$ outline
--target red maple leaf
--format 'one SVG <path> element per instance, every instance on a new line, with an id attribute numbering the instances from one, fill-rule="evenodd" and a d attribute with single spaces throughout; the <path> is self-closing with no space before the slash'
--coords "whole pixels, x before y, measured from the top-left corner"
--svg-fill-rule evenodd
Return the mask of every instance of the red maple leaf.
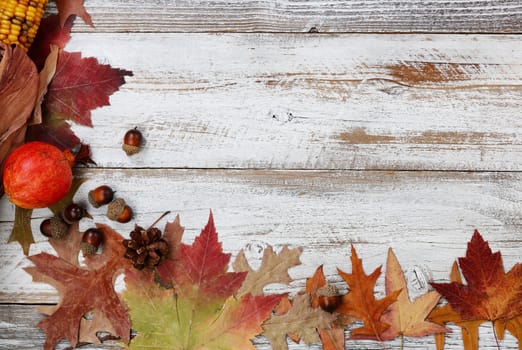
<path id="1" fill-rule="evenodd" d="M 82 18 L 87 25 L 93 26 L 93 24 L 90 16 L 86 10 L 83 4 L 85 0 L 55 0 L 59 12 L 60 22 L 61 26 L 63 26 L 69 18 L 70 16 L 74 16 L 76 15 Z"/>
<path id="2" fill-rule="evenodd" d="M 443 283 L 430 283 L 434 288 L 445 297 L 453 309 L 461 316 L 463 321 L 472 320 L 490 320 L 509 319 L 522 314 L 522 263 L 515 264 L 509 272 L 505 273 L 500 252 L 492 253 L 488 243 L 483 238 L 477 230 L 473 236 L 467 247 L 466 256 L 458 259 L 461 271 L 467 282 L 467 286 L 459 282 Z"/>
<path id="3" fill-rule="evenodd" d="M 60 25 L 59 15 L 51 15 L 42 19 L 39 29 L 33 43 L 30 48 L 28 54 L 30 58 L 34 61 L 39 70 L 43 67 L 45 61 L 50 52 L 50 46 L 55 45 L 62 50 L 71 38 L 70 33 L 74 20 L 75 19 L 71 18 L 65 22 L 63 26 Z"/>
<path id="4" fill-rule="evenodd" d="M 79 52 L 70 53 L 63 51 L 59 55 L 55 75 L 48 87 L 48 91 L 43 102 L 43 108 L 50 117 L 71 120 L 81 125 L 92 126 L 91 115 L 91 110 L 101 106 L 109 105 L 109 96 L 116 91 L 125 83 L 124 77 L 133 75 L 129 70 L 115 69 L 108 65 L 99 64 L 96 58 L 82 58 Z"/>
<path id="5" fill-rule="evenodd" d="M 180 244 L 176 260 L 167 260 L 158 267 L 158 273 L 160 277 L 164 282 L 173 284 L 180 295 L 192 298 L 200 298 L 202 294 L 221 298 L 230 296 L 235 294 L 245 279 L 247 272 L 227 272 L 231 254 L 227 254 L 223 253 L 221 244 L 218 240 L 218 238 L 214 224 L 212 213 L 210 213 L 209 220 L 205 227 L 192 245 Z M 194 292 L 195 287 L 197 292 Z"/>
<path id="6" fill-rule="evenodd" d="M 61 339 L 66 338 L 74 348 L 81 339 L 79 338 L 82 333 L 81 323 L 87 313 L 94 312 L 98 318 L 106 319 L 111 326 L 115 336 L 121 337 L 122 341 L 126 343 L 130 342 L 130 319 L 125 305 L 121 300 L 114 289 L 114 280 L 116 275 L 129 265 L 128 260 L 123 258 L 124 248 L 121 243 L 122 238 L 117 232 L 104 225 L 97 225 L 104 232 L 105 238 L 103 253 L 86 259 L 87 268 L 79 267 L 74 255 L 78 253 L 78 244 L 74 245 L 72 256 L 68 253 L 62 258 L 46 253 L 41 253 L 28 258 L 35 266 L 24 269 L 32 275 L 34 281 L 48 283 L 54 286 L 61 297 L 59 304 L 52 310 L 52 314 L 38 323 L 38 327 L 46 332 L 46 339 L 43 350 L 52 350 Z M 96 329 L 96 325 L 88 325 L 96 331 L 103 331 L 103 329 Z M 70 235 L 81 236 L 78 232 L 71 232 Z M 68 251 L 59 247 L 58 252 Z M 56 244 L 60 242 L 50 242 Z"/>
<path id="7" fill-rule="evenodd" d="M 227 272 L 230 255 L 222 252 L 211 213 L 208 223 L 192 245 L 178 244 L 178 239 L 169 240 L 169 244 L 174 243 L 175 254 L 169 254 L 169 258 L 157 267 L 157 273 L 163 283 L 158 283 L 150 271 L 128 271 L 125 278 L 126 286 L 123 296 L 129 305 L 133 326 L 138 333 L 131 343 L 130 349 L 157 348 L 204 349 L 208 350 L 229 349 L 254 349 L 250 339 L 262 332 L 261 323 L 266 320 L 280 299 L 280 295 L 264 296 L 254 296 L 247 294 L 238 299 L 234 296 L 245 278 L 246 272 Z M 178 232 L 182 233 L 182 228 L 177 221 Z M 170 285 L 174 288 L 164 288 Z"/>

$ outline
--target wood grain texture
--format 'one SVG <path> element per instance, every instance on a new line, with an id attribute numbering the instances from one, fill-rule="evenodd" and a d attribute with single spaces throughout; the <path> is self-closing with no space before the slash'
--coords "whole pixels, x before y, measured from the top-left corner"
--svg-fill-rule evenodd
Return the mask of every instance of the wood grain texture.
<path id="1" fill-rule="evenodd" d="M 421 0 L 311 0 L 245 0 L 241 1 L 221 0 L 156 0 L 144 2 L 137 0 L 118 1 L 88 0 L 85 5 L 93 18 L 96 28 L 90 28 L 84 25 L 76 25 L 74 30 L 81 31 L 114 32 L 302 32 L 317 31 L 323 33 L 346 32 L 394 32 L 493 33 L 522 33 L 522 4 L 516 0 L 425 1 Z"/>
<path id="2" fill-rule="evenodd" d="M 36 326 L 37 322 L 43 317 L 30 305 L 0 305 L 0 350 L 33 350 L 41 347 L 46 336 Z M 497 349 L 492 334 L 492 328 L 488 325 L 484 325 L 480 330 L 480 350 L 493 350 Z M 435 349 L 432 336 L 421 339 L 405 339 L 404 349 Z M 347 341 L 345 348 L 347 350 L 383 350 L 382 344 L 370 341 Z M 454 333 L 449 334 L 446 338 L 447 342 L 446 344 L 447 348 L 458 348 L 462 345 L 459 336 L 460 331 L 453 327 Z M 516 340 L 510 334 L 506 334 L 505 340 L 501 342 L 502 349 L 517 349 Z M 270 350 L 271 348 L 266 338 L 262 337 L 257 337 L 254 342 L 258 350 Z M 290 341 L 289 348 L 291 350 L 307 349 L 312 350 L 321 350 L 320 346 L 316 344 L 309 347 L 303 344 L 296 344 Z M 81 349 L 89 350 L 100 349 L 116 349 L 116 347 L 109 342 L 102 346 L 82 346 Z M 399 349 L 399 340 L 386 343 L 388 349 Z M 55 348 L 58 350 L 64 350 L 68 349 L 68 343 L 63 341 Z"/>
<path id="3" fill-rule="evenodd" d="M 95 159 L 101 167 L 247 168 L 322 169 L 467 170 L 522 170 L 522 123 L 519 116 L 522 103 L 522 47 L 519 36 L 377 35 L 341 35 L 321 36 L 249 34 L 75 34 L 68 50 L 81 50 L 85 56 L 96 56 L 103 62 L 134 71 L 134 75 L 111 99 L 112 106 L 93 111 L 94 129 L 74 127 L 79 136 L 91 144 Z M 137 125 L 142 129 L 147 141 L 143 152 L 129 159 L 121 150 L 120 141 L 126 130 Z M 132 51 L 137 43 L 139 50 Z"/>
<path id="4" fill-rule="evenodd" d="M 136 210 L 135 223 L 147 226 L 165 210 L 180 214 L 182 225 L 186 226 L 185 242 L 191 242 L 206 223 L 210 208 L 214 213 L 216 225 L 225 250 L 235 254 L 242 248 L 246 248 L 251 261 L 256 265 L 261 257 L 261 250 L 270 243 L 277 250 L 286 245 L 303 247 L 302 265 L 290 271 L 296 282 L 287 288 L 294 292 L 303 287 L 305 279 L 310 276 L 318 265 L 324 264 L 325 274 L 343 290 L 347 288 L 336 273 L 336 267 L 349 271 L 349 247 L 353 242 L 363 258 L 368 271 L 385 262 L 387 248 L 392 247 L 409 276 L 422 275 L 411 280 L 412 294 L 422 293 L 427 287 L 427 279 L 447 280 L 452 261 L 463 254 L 475 228 L 481 231 L 494 250 L 502 250 L 507 269 L 520 260 L 522 253 L 520 205 L 522 201 L 522 173 L 495 173 L 328 171 L 197 170 L 94 169 L 84 170 L 83 175 L 89 179 L 79 190 L 76 200 L 85 204 L 87 192 L 98 185 L 109 184 Z M 17 244 L 4 244 L 0 252 L 1 303 L 37 303 L 56 302 L 56 292 L 48 285 L 31 283 L 30 276 L 21 269 L 28 264 Z M 32 223 L 37 242 L 31 249 L 31 254 L 52 250 L 38 230 L 41 220 L 49 215 L 48 209 L 34 211 Z M 0 202 L 0 241 L 5 242 L 12 226 L 13 208 L 4 198 Z M 95 221 L 108 223 L 104 209 L 88 208 Z M 126 236 L 134 226 L 132 222 L 127 224 L 109 223 Z M 82 220 L 82 231 L 92 226 L 94 221 Z M 382 292 L 382 280 L 378 285 Z"/>

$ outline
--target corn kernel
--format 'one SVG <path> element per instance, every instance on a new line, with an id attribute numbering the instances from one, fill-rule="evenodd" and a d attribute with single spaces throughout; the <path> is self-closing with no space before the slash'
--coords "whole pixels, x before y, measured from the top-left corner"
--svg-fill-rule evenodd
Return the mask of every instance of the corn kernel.
<path id="1" fill-rule="evenodd" d="M 0 41 L 9 44 L 17 44 L 26 50 L 34 40 L 40 21 L 44 14 L 44 9 L 48 0 L 0 0 Z"/>

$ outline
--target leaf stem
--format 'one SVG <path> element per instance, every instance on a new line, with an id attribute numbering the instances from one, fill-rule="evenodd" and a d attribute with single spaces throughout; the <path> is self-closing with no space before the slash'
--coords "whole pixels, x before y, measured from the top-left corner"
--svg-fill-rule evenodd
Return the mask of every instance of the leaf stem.
<path id="1" fill-rule="evenodd" d="M 167 215 L 170 214 L 170 211 L 167 211 L 165 212 L 157 219 L 151 224 L 147 230 L 153 227 L 162 219 Z"/>
<path id="2" fill-rule="evenodd" d="M 495 327 L 495 325 L 493 321 L 492 320 L 492 325 L 493 333 L 496 344 L 497 349 L 500 350 L 501 350 L 499 341 Z"/>

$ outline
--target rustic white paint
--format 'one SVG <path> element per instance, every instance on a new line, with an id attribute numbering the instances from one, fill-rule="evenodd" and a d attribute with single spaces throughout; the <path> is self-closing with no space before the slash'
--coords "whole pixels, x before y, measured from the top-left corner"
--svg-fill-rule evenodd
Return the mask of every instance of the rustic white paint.
<path id="1" fill-rule="evenodd" d="M 522 32 L 522 4 L 516 0 L 477 0 L 455 1 L 439 0 L 435 1 L 415 0 L 248 0 L 153 0 L 145 2 L 137 0 L 90 0 L 85 2 L 87 8 L 92 15 L 96 28 L 92 29 L 82 24 L 74 28 L 80 31 L 117 32 L 290 32 L 301 32 L 318 31 L 322 33 L 343 32 L 402 32 L 487 33 L 496 32 L 513 33 Z"/>
<path id="2" fill-rule="evenodd" d="M 92 145 L 94 156 L 99 165 L 106 167 L 272 168 L 300 169 L 522 170 L 522 123 L 520 117 L 522 98 L 522 48 L 518 36 L 378 35 L 342 35 L 320 36 L 249 34 L 220 35 L 208 34 L 134 34 L 76 34 L 68 47 L 118 67 L 132 70 L 135 74 L 111 100 L 112 106 L 95 110 L 93 114 L 94 129 L 74 127 L 78 134 Z M 143 130 L 147 143 L 142 153 L 130 158 L 121 151 L 120 144 L 125 131 L 136 125 Z M 435 66 L 435 74 L 431 80 L 413 81 L 408 75 L 397 77 L 397 69 L 407 69 L 419 75 L 427 63 Z"/>

